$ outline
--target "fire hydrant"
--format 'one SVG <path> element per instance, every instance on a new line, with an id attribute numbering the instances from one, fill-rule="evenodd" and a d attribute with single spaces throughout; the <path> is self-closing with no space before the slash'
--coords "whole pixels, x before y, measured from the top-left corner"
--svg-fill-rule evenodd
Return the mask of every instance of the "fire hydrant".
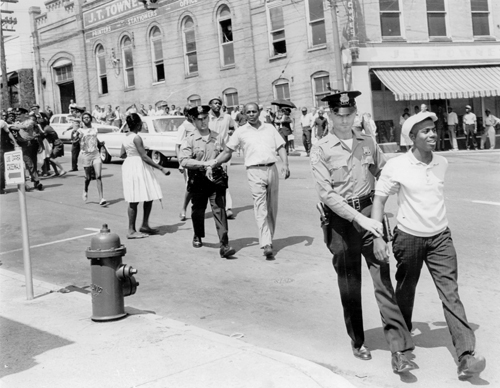
<path id="1" fill-rule="evenodd" d="M 126 316 L 124 305 L 124 296 L 134 295 L 139 284 L 136 280 L 133 275 L 137 273 L 137 270 L 128 265 L 122 264 L 122 258 L 126 252 L 125 246 L 121 244 L 120 239 L 118 235 L 110 232 L 107 224 L 104 224 L 99 234 L 92 238 L 90 247 L 86 251 L 87 258 L 91 260 L 91 284 L 92 306 L 92 315 L 91 319 L 94 321 L 103 321 L 116 320 Z"/>

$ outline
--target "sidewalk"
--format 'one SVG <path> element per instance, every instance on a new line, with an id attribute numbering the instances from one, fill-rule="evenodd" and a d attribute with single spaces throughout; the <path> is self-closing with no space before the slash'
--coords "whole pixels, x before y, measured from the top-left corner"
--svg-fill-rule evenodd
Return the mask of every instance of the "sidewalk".
<path id="1" fill-rule="evenodd" d="M 0 346 L 1 350 L 0 388 L 47 387 L 104 387 L 109 388 L 139 387 L 154 388 L 216 387 L 315 388 L 323 387 L 354 388 L 348 381 L 322 366 L 297 357 L 251 345 L 237 339 L 217 334 L 173 320 L 126 306 L 129 316 L 119 321 L 98 323 L 91 321 L 91 295 L 76 291 L 60 292 L 62 287 L 34 280 L 35 299 L 27 301 L 24 276 L 0 268 Z M 134 303 L 132 296 L 125 299 L 125 304 Z"/>

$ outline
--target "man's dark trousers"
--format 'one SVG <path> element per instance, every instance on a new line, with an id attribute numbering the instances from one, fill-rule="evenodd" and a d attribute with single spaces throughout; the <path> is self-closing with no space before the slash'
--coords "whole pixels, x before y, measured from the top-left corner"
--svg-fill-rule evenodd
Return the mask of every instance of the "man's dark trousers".
<path id="1" fill-rule="evenodd" d="M 330 235 L 328 247 L 333 255 L 333 265 L 338 276 L 338 282 L 344 313 L 344 318 L 348 334 L 352 340 L 352 344 L 356 349 L 365 343 L 364 333 L 361 294 L 361 277 L 362 264 L 361 255 L 364 256 L 372 278 L 375 291 L 375 297 L 380 311 L 385 336 L 390 348 L 391 352 L 409 350 L 414 348 L 414 344 L 395 298 L 394 291 L 391 281 L 389 264 L 378 262 L 373 253 L 373 236 L 355 223 L 334 214 L 330 217 Z M 370 217 L 372 205 L 368 205 L 361 211 L 365 216 Z"/>
<path id="2" fill-rule="evenodd" d="M 72 144 L 72 168 L 73 170 L 77 170 L 78 168 L 78 159 L 80 151 L 80 143 L 79 141 Z"/>
<path id="3" fill-rule="evenodd" d="M 302 136 L 303 144 L 308 155 L 309 155 L 310 151 L 312 146 L 311 139 L 312 132 L 311 127 L 303 127 L 303 134 Z"/>
<path id="4" fill-rule="evenodd" d="M 395 228 L 393 244 L 393 252 L 398 263 L 396 275 L 397 284 L 396 289 L 396 298 L 408 328 L 411 330 L 412 326 L 411 322 L 416 288 L 420 275 L 423 263 L 425 262 L 433 279 L 443 306 L 445 317 L 458 358 L 464 353 L 475 351 L 475 335 L 467 320 L 464 307 L 459 297 L 457 279 L 457 258 L 450 231 L 448 228 L 440 234 L 430 237 L 417 237 Z"/>
<path id="5" fill-rule="evenodd" d="M 214 220 L 221 245 L 228 245 L 228 227 L 226 211 L 225 212 L 226 204 L 225 193 L 227 189 L 218 186 L 211 182 L 207 178 L 203 178 L 204 183 L 198 184 L 196 188 L 190 187 L 190 192 L 192 195 L 192 220 L 194 232 L 196 236 L 201 238 L 205 237 L 205 214 L 208 201 L 210 201 Z"/>
<path id="6" fill-rule="evenodd" d="M 471 144 L 470 144 L 471 142 L 474 147 L 474 149 L 477 149 L 477 142 L 475 132 L 474 133 L 475 128 L 474 124 L 465 124 L 466 145 L 466 148 L 469 149 Z"/>

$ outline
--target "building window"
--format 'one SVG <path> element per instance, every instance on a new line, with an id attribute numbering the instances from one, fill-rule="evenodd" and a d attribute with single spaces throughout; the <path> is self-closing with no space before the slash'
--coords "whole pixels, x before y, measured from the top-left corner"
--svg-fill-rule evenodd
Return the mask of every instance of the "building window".
<path id="1" fill-rule="evenodd" d="M 220 42 L 220 49 L 222 66 L 226 66 L 233 65 L 235 62 L 233 42 L 233 37 L 231 15 L 230 11 L 228 7 L 224 5 L 220 9 L 218 15 L 219 32 Z"/>
<path id="2" fill-rule="evenodd" d="M 53 69 L 55 70 L 56 79 L 56 83 L 61 83 L 68 82 L 73 80 L 73 71 L 72 64 L 67 64 L 67 65 Z"/>
<path id="3" fill-rule="evenodd" d="M 274 84 L 274 91 L 275 99 L 279 99 L 286 100 L 290 101 L 290 95 L 289 84 L 287 80 L 280 80 Z"/>
<path id="4" fill-rule="evenodd" d="M 474 36 L 490 36 L 489 19 L 489 13 L 488 0 L 471 0 L 472 23 Z"/>
<path id="5" fill-rule="evenodd" d="M 400 11 L 399 2 L 398 0 L 380 0 L 380 16 L 382 37 L 401 37 Z"/>
<path id="6" fill-rule="evenodd" d="M 270 53 L 271 57 L 280 56 L 285 55 L 287 51 L 286 45 L 285 30 L 283 13 L 283 9 L 281 4 L 273 5 L 272 2 L 268 2 L 267 5 L 268 25 L 269 35 Z"/>
<path id="7" fill-rule="evenodd" d="M 186 17 L 183 22 L 182 27 L 183 25 L 184 49 L 185 60 L 186 74 L 196 74 L 198 71 L 198 66 L 196 46 L 196 39 L 195 32 L 194 23 L 191 17 Z"/>
<path id="8" fill-rule="evenodd" d="M 430 37 L 446 37 L 446 16 L 444 0 L 426 0 L 427 7 L 427 11 L 428 31 Z"/>
<path id="9" fill-rule="evenodd" d="M 163 56 L 162 44 L 161 33 L 158 27 L 154 27 L 150 33 L 150 39 L 151 51 L 153 70 L 153 78 L 154 82 L 159 82 L 165 80 L 165 74 Z"/>
<path id="10" fill-rule="evenodd" d="M 135 86 L 135 82 L 133 62 L 132 42 L 128 36 L 125 36 L 122 41 L 122 51 L 124 71 L 124 79 L 126 88 L 131 88 Z"/>
<path id="11" fill-rule="evenodd" d="M 307 0 L 306 3 L 307 10 L 306 10 L 308 19 L 309 27 L 309 37 L 311 47 L 317 46 L 326 45 L 326 35 L 325 24 L 324 11 L 323 0 Z"/>
<path id="12" fill-rule="evenodd" d="M 313 75 L 312 79 L 313 87 L 313 91 L 315 99 L 315 106 L 319 107 L 320 106 L 328 106 L 327 102 L 322 101 L 320 100 L 331 93 L 329 86 L 330 86 L 329 74 L 325 72 L 322 72 L 317 74 Z"/>
<path id="13" fill-rule="evenodd" d="M 98 88 L 99 94 L 107 94 L 108 92 L 107 74 L 106 70 L 105 51 L 102 45 L 98 45 L 96 49 L 96 63 L 98 79 Z"/>
<path id="14" fill-rule="evenodd" d="M 233 88 L 228 88 L 230 89 L 227 89 L 223 92 L 225 104 L 227 108 L 228 113 L 231 113 L 239 104 L 238 94 L 237 90 Z"/>
<path id="15" fill-rule="evenodd" d="M 201 97 L 199 95 L 195 94 L 188 97 L 188 103 L 198 106 L 201 105 Z"/>

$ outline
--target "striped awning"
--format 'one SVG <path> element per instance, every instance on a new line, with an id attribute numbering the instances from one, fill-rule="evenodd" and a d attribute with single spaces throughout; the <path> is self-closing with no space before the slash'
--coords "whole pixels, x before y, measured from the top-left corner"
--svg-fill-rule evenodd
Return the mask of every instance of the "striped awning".
<path id="1" fill-rule="evenodd" d="M 396 100 L 421 100 L 444 99 L 500 96 L 500 66 L 475 66 L 467 67 L 463 67 L 421 68 L 405 68 L 373 69 L 373 71 L 387 88 L 393 92 Z"/>

